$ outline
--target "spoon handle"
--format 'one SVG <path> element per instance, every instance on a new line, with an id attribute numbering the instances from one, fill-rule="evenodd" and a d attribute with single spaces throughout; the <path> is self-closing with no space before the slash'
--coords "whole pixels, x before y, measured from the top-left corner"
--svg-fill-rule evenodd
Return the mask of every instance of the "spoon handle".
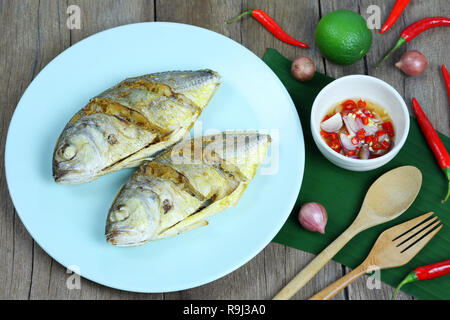
<path id="1" fill-rule="evenodd" d="M 280 291 L 272 300 L 288 300 L 294 295 L 326 265 L 359 231 L 352 225 L 319 254 Z"/>
<path id="2" fill-rule="evenodd" d="M 331 299 L 349 285 L 354 281 L 366 273 L 367 269 L 366 265 L 362 264 L 356 268 L 351 272 L 347 274 L 338 280 L 322 290 L 318 293 L 308 300 L 329 300 Z"/>

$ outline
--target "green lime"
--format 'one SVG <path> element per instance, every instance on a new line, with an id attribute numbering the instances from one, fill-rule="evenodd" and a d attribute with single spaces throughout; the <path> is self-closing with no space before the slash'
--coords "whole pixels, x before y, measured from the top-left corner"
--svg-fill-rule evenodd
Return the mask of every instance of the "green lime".
<path id="1" fill-rule="evenodd" d="M 349 10 L 338 10 L 327 14 L 322 18 L 317 26 L 315 33 L 315 41 L 322 55 L 334 63 L 344 65 L 349 65 L 354 63 L 362 58 L 367 53 L 371 46 L 372 42 L 372 33 L 368 28 L 365 20 L 358 14 Z"/>

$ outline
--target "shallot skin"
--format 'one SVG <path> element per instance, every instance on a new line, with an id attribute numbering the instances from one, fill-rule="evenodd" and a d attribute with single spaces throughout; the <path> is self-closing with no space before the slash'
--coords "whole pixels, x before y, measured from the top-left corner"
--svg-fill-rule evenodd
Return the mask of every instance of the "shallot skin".
<path id="1" fill-rule="evenodd" d="M 421 74 L 425 71 L 429 64 L 427 58 L 420 52 L 416 50 L 411 50 L 404 53 L 399 62 L 394 65 L 401 70 L 407 75 L 412 76 L 417 76 Z"/>

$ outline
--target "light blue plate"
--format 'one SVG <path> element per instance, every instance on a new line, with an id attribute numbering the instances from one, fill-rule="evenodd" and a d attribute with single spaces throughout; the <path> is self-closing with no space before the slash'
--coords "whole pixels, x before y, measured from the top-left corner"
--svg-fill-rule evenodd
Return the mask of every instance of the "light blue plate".
<path id="1" fill-rule="evenodd" d="M 299 119 L 292 100 L 275 74 L 255 55 L 239 44 L 219 34 L 194 26 L 172 23 L 140 23 L 115 28 L 94 35 L 69 48 L 52 61 L 34 80 L 24 94 L 16 109 L 8 132 L 5 157 L 6 176 L 11 196 L 19 216 L 32 237 L 47 253 L 64 266 L 78 266 L 83 277 L 104 285 L 119 289 L 140 292 L 166 292 L 191 288 L 217 279 L 237 269 L 258 254 L 273 238 L 283 225 L 292 209 L 300 188 L 304 166 L 304 142 Z M 279 146 L 279 160 L 276 175 L 262 175 L 260 170 L 237 205 L 211 218 L 209 225 L 176 237 L 132 248 L 116 248 L 105 241 L 104 230 L 107 212 L 119 188 L 134 171 L 129 169 L 107 175 L 91 183 L 77 186 L 60 186 L 53 182 L 51 167 L 53 149 L 57 139 L 65 125 L 75 113 L 97 94 L 128 77 L 161 71 L 195 69 L 208 68 L 218 71 L 223 77 L 223 83 L 197 123 L 203 125 L 203 134 L 212 129 L 266 129 L 275 136 L 271 156 Z M 279 144 L 275 133 L 272 129 L 278 130 Z"/>

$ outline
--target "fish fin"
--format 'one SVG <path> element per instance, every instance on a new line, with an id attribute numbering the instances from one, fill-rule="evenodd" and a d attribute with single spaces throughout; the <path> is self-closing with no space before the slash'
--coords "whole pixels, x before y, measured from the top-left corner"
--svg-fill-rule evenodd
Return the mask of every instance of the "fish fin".
<path id="1" fill-rule="evenodd" d="M 131 168 L 138 167 L 147 161 L 153 160 L 158 156 L 165 153 L 168 150 L 175 144 L 184 138 L 187 133 L 189 132 L 190 128 L 182 128 L 173 133 L 170 139 L 151 145 L 122 160 L 118 162 L 106 169 L 102 173 L 103 175 L 112 172 L 120 170 L 126 168 Z"/>
<path id="2" fill-rule="evenodd" d="M 198 227 L 200 223 L 204 222 L 208 218 L 217 213 L 222 211 L 231 206 L 234 206 L 239 201 L 247 186 L 247 183 L 241 183 L 230 195 L 223 198 L 213 203 L 202 210 L 190 216 L 171 227 L 165 230 L 158 235 L 155 240 L 163 238 L 171 237 Z"/>
<path id="3" fill-rule="evenodd" d="M 175 236 L 194 229 L 208 225 L 208 221 L 204 220 L 199 220 L 201 221 L 195 221 L 190 224 L 185 224 L 176 228 L 173 227 L 168 229 L 159 235 L 154 239 L 151 240 L 158 240 Z"/>

